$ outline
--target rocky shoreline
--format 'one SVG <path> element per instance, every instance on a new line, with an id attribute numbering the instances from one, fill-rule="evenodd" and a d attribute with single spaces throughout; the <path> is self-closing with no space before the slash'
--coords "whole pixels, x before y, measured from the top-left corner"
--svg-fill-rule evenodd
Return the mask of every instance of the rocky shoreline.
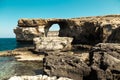
<path id="1" fill-rule="evenodd" d="M 17 79 L 24 80 L 55 80 L 120 80 L 120 36 L 120 15 L 109 15 L 107 16 L 85 17 L 80 18 L 64 19 L 20 19 L 18 22 L 18 27 L 13 31 L 15 32 L 17 41 L 21 44 L 23 43 L 21 42 L 31 42 L 32 47 L 28 46 L 9 51 L 6 51 L 0 52 L 0 56 L 13 56 L 17 62 L 26 62 L 26 61 L 30 62 L 31 66 L 28 66 L 27 63 L 23 66 L 22 65 L 23 69 L 19 68 L 15 69 L 16 73 L 11 75 L 6 79 L 13 80 Z M 60 29 L 59 34 L 58 36 L 51 36 L 47 37 L 47 34 L 51 25 L 56 23 L 60 25 Z M 23 71 L 19 75 L 17 74 L 20 70 Z M 30 75 L 25 73 L 27 69 L 27 73 L 30 71 Z M 42 63 L 42 66 L 38 65 Z M 39 71 L 43 71 L 42 73 Z"/>
<path id="2" fill-rule="evenodd" d="M 46 75 L 38 75 L 34 76 L 15 76 L 10 78 L 9 80 L 74 80 L 72 79 L 71 79 L 63 77 L 57 78 L 56 76 L 50 77 Z"/>
<path id="3" fill-rule="evenodd" d="M 70 79 L 77 80 L 109 80 L 119 80 L 120 78 L 120 44 L 116 43 L 100 43 L 95 46 L 89 51 L 84 52 L 78 51 L 77 52 L 73 51 L 47 51 L 43 53 L 42 56 L 38 56 L 39 55 L 41 55 L 41 52 L 37 54 L 33 52 L 32 54 L 28 51 L 32 49 L 22 48 L 21 48 L 11 51 L 5 51 L 0 54 L 0 56 L 14 56 L 14 57 L 17 61 L 18 62 L 24 62 L 28 61 L 32 63 L 39 61 L 41 61 L 37 63 L 42 63 L 43 66 L 42 71 L 43 69 L 43 73 L 40 73 L 41 77 L 34 76 L 33 77 L 31 73 L 27 75 L 23 75 L 23 73 L 19 74 L 21 76 L 17 76 L 13 75 L 14 77 L 11 76 L 10 80 L 14 80 L 14 78 L 17 79 L 17 78 L 21 80 L 26 80 L 26 79 L 30 80 L 30 79 L 34 80 L 38 79 L 39 80 L 59 80 L 72 80 Z M 46 79 L 42 78 L 42 75 L 46 75 L 46 74 L 50 76 L 63 77 L 68 77 L 64 79 L 54 78 L 50 78 L 46 77 Z M 21 56 L 27 55 L 29 56 L 23 57 L 15 57 L 18 55 L 22 55 Z M 24 74 L 30 71 L 30 69 L 28 66 L 28 71 L 26 72 L 24 70 Z M 20 54 L 20 51 L 22 51 L 22 53 L 25 55 Z M 32 56 L 33 56 L 33 58 L 30 58 L 29 55 Z M 24 64 L 24 68 L 27 67 L 27 65 L 25 66 Z M 19 68 L 17 69 L 21 69 L 21 70 L 23 69 Z M 28 53 L 26 54 L 23 53 Z M 37 57 L 35 56 L 36 55 L 37 55 Z M 43 56 L 44 54 L 44 58 Z M 18 71 L 17 73 L 19 73 Z M 31 77 L 29 76 L 31 75 Z M 34 56 L 33 55 L 34 53 Z M 40 58 L 37 58 L 38 57 Z M 34 69 L 34 66 L 33 67 Z M 39 70 L 38 71 L 39 73 Z"/>

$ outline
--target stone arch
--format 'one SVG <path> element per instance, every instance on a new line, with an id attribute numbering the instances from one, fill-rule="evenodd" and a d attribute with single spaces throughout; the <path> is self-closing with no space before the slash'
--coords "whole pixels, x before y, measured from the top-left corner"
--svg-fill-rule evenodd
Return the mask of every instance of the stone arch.
<path id="1" fill-rule="evenodd" d="M 50 28 L 49 27 L 49 31 L 59 31 L 60 27 L 59 24 L 52 24 Z"/>
<path id="2" fill-rule="evenodd" d="M 60 27 L 59 24 L 52 24 L 50 28 L 49 29 L 47 36 L 50 37 L 57 37 L 59 34 Z"/>
<path id="3" fill-rule="evenodd" d="M 59 28 L 59 32 L 58 36 L 61 37 L 65 37 L 66 35 L 64 33 L 65 29 L 69 27 L 68 26 L 67 22 L 61 21 L 49 21 L 46 25 L 44 29 L 45 31 L 45 36 L 47 37 L 49 30 L 52 26 L 52 25 L 57 24 L 58 24 L 60 29 Z"/>

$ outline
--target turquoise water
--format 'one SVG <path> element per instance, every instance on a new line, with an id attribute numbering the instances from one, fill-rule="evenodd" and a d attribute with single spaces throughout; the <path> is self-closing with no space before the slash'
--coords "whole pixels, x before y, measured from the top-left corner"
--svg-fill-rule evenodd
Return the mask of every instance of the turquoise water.
<path id="1" fill-rule="evenodd" d="M 0 51 L 8 50 L 12 50 L 16 48 L 17 47 L 17 43 L 15 38 L 0 38 Z"/>
<path id="2" fill-rule="evenodd" d="M 15 75 L 17 76 L 26 75 L 36 75 L 43 74 L 43 69 L 42 65 L 44 65 L 42 63 L 38 61 L 39 62 L 35 61 L 31 62 L 33 61 L 26 61 L 20 62 L 16 61 L 14 57 L 12 56 L 7 56 L 5 57 L 0 57 L 0 80 L 7 80 L 11 77 Z"/>
<path id="3" fill-rule="evenodd" d="M 33 45 L 33 43 L 31 42 L 23 42 L 21 43 L 16 41 L 16 38 L 0 38 L 0 51 L 11 50 L 15 49 L 15 48 L 28 47 L 32 47 Z"/>
<path id="4" fill-rule="evenodd" d="M 21 62 L 15 61 L 17 60 L 13 57 L 15 56 L 3 56 L 5 57 L 0 57 L 0 80 L 7 80 L 11 77 L 15 75 L 36 75 L 43 74 L 43 69 L 42 65 L 44 65 L 40 62 L 38 61 L 32 61 L 34 62 L 30 61 L 25 61 Z M 23 47 L 24 46 L 18 43 L 17 42 L 15 38 L 0 38 L 0 51 L 11 50 L 12 50 L 19 47 Z M 25 45 L 26 47 L 26 44 Z"/>

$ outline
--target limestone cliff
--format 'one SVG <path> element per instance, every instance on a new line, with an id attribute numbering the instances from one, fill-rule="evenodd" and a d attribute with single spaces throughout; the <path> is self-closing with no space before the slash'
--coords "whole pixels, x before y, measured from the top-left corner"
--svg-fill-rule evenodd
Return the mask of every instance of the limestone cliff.
<path id="1" fill-rule="evenodd" d="M 115 33 L 120 31 L 118 31 L 120 24 L 120 15 L 108 15 L 106 16 L 102 16 L 86 17 L 77 18 L 65 19 L 22 19 L 18 20 L 18 27 L 15 28 L 17 29 L 14 29 L 15 34 L 18 41 L 33 41 L 33 38 L 43 36 L 47 36 L 49 31 L 49 28 L 54 24 L 58 24 L 60 26 L 59 35 L 61 37 L 73 37 L 74 39 L 72 43 L 75 44 L 87 44 L 94 45 L 101 42 L 120 42 L 119 40 L 120 40 L 118 36 L 117 39 Z M 119 35 L 118 33 L 117 35 Z M 115 41 L 114 39 L 115 37 Z"/>

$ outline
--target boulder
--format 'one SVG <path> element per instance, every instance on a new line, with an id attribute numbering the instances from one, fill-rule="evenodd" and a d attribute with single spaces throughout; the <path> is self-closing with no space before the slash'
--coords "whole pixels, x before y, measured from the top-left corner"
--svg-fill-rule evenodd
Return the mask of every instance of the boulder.
<path id="1" fill-rule="evenodd" d="M 64 51 L 71 50 L 72 46 L 71 47 L 71 43 L 73 39 L 74 38 L 64 37 L 41 37 L 37 38 L 34 38 L 35 50 L 36 51 L 53 51 L 60 50 Z"/>
<path id="2" fill-rule="evenodd" d="M 96 77 L 92 77 L 92 78 L 91 80 L 93 79 L 98 80 L 119 80 L 120 78 L 120 44 L 108 43 L 100 43 L 98 44 L 94 47 L 93 48 L 90 53 L 90 62 L 91 60 L 90 64 L 92 69 L 91 68 L 92 72 L 91 70 L 92 75 L 96 75 Z"/>
<path id="3" fill-rule="evenodd" d="M 55 76 L 60 77 L 58 76 L 62 77 L 66 77 L 76 80 L 82 80 L 87 76 L 89 75 L 91 70 L 89 66 L 88 68 L 88 65 L 85 63 L 87 59 L 87 56 L 85 59 L 85 56 L 81 56 L 81 54 L 77 55 L 79 54 L 73 54 L 69 52 L 49 52 L 45 54 L 47 54 L 47 55 L 44 59 L 44 71 L 47 75 L 51 76 Z"/>

